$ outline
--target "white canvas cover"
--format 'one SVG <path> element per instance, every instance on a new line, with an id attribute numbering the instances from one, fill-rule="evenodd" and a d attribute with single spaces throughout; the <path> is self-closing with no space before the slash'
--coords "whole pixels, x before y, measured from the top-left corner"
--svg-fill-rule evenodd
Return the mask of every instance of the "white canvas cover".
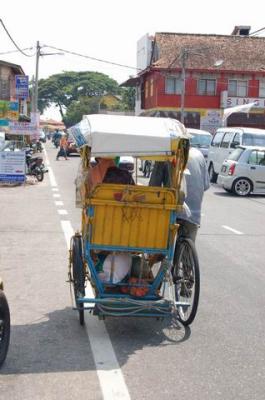
<path id="1" fill-rule="evenodd" d="M 143 117 L 94 114 L 95 115 L 86 115 L 80 123 L 69 129 L 70 133 L 73 135 L 78 145 L 81 146 L 86 143 L 91 147 L 92 156 L 97 157 L 101 156 L 122 155 L 130 155 L 138 156 L 151 154 L 156 155 L 171 154 L 171 143 L 172 139 L 181 137 L 187 139 L 191 136 L 187 132 L 185 127 L 179 121 L 168 118 L 161 118 Z"/>

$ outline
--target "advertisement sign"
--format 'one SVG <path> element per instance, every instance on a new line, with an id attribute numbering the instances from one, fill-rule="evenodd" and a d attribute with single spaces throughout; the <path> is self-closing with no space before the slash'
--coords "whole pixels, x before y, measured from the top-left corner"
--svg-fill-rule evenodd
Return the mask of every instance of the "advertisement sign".
<path id="1" fill-rule="evenodd" d="M 11 135 L 32 135 L 36 133 L 37 127 L 34 123 L 30 122 L 24 122 L 10 121 L 9 124 L 9 129 L 8 133 Z"/>
<path id="2" fill-rule="evenodd" d="M 29 96 L 29 83 L 28 76 L 22 75 L 16 75 L 15 78 L 16 97 L 16 98 L 20 98 L 27 99 Z"/>
<path id="3" fill-rule="evenodd" d="M 30 113 L 31 123 L 35 125 L 35 131 L 31 133 L 31 139 L 34 140 L 39 140 L 40 136 L 40 128 L 39 130 L 40 124 L 40 113 L 38 112 L 32 112 Z"/>
<path id="4" fill-rule="evenodd" d="M 0 116 L 1 126 L 8 126 L 8 120 L 18 120 L 19 114 L 19 103 L 15 101 L 14 102 L 2 100 L 0 100 Z"/>
<path id="5" fill-rule="evenodd" d="M 201 116 L 200 125 L 200 129 L 205 130 L 213 134 L 215 133 L 216 129 L 222 125 L 222 116 L 220 111 L 216 110 L 206 110 L 206 112 Z"/>
<path id="6" fill-rule="evenodd" d="M 228 96 L 228 92 L 226 91 L 222 91 L 221 93 L 220 102 L 221 108 L 227 108 L 231 107 L 248 105 L 249 104 L 254 103 L 254 108 L 259 109 L 264 109 L 265 105 L 265 98 L 260 98 L 240 97 L 232 97 Z"/>
<path id="7" fill-rule="evenodd" d="M 11 183 L 18 182 L 25 182 L 25 151 L 4 151 L 0 153 L 0 182 L 7 182 Z"/>

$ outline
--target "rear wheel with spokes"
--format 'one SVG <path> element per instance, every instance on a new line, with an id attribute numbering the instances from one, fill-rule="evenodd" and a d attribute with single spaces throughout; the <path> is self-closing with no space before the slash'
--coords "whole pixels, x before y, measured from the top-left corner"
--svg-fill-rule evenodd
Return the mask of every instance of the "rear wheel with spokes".
<path id="1" fill-rule="evenodd" d="M 193 241 L 187 238 L 179 238 L 176 243 L 173 268 L 173 280 L 175 287 L 175 294 L 177 302 L 185 303 L 186 304 L 177 306 L 179 319 L 183 325 L 187 326 L 192 323 L 196 315 L 199 301 L 200 283 L 200 277 L 198 257 Z"/>

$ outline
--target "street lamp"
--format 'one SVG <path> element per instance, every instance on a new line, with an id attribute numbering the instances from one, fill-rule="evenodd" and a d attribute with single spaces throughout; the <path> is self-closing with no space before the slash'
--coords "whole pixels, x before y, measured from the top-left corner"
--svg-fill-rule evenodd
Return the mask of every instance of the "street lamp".
<path id="1" fill-rule="evenodd" d="M 181 51 L 180 57 L 181 63 L 181 103 L 180 107 L 181 111 L 181 119 L 180 117 L 181 123 L 185 124 L 184 123 L 184 116 L 185 96 L 185 90 L 186 70 L 186 61 L 188 58 L 190 54 L 199 56 L 203 57 L 205 55 L 201 53 L 192 50 L 192 49 L 183 48 Z M 213 65 L 217 67 L 221 66 L 223 63 L 223 59 L 222 61 L 221 59 L 216 61 Z M 207 49 L 202 49 L 205 50 Z"/>
<path id="2" fill-rule="evenodd" d="M 38 110 L 38 84 L 39 66 L 39 58 L 40 56 L 59 55 L 64 55 L 64 53 L 41 53 L 41 47 L 39 43 L 39 41 L 37 41 L 36 46 L 36 63 L 35 78 L 34 87 L 33 94 L 34 92 L 32 106 L 32 110 L 35 114 Z"/>

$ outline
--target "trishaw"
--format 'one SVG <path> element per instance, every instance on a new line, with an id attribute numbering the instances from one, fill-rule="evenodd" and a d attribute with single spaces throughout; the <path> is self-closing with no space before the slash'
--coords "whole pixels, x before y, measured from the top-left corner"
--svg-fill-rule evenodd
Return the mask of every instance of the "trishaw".
<path id="1" fill-rule="evenodd" d="M 176 120 L 165 118 L 137 117 L 101 115 L 85 115 L 82 121 L 69 129 L 80 151 L 81 158 L 78 176 L 76 180 L 78 201 L 82 211 L 82 221 L 81 232 L 76 232 L 71 241 L 69 263 L 69 280 L 73 288 L 80 324 L 84 325 L 84 312 L 88 310 L 101 319 L 108 317 L 154 317 L 158 319 L 175 316 L 185 325 L 191 324 L 196 315 L 199 298 L 200 282 L 198 258 L 193 242 L 189 239 L 178 237 L 177 214 L 183 210 L 184 195 L 182 184 L 184 170 L 187 162 L 189 147 L 189 137 L 184 126 Z M 135 160 L 134 182 L 126 183 L 99 180 L 93 185 L 93 175 L 95 166 L 91 166 L 91 156 L 99 162 L 106 160 L 115 163 L 114 171 L 118 169 L 119 156 L 133 156 Z M 143 184 L 137 173 L 141 158 L 169 164 L 171 187 L 152 187 Z"/>

